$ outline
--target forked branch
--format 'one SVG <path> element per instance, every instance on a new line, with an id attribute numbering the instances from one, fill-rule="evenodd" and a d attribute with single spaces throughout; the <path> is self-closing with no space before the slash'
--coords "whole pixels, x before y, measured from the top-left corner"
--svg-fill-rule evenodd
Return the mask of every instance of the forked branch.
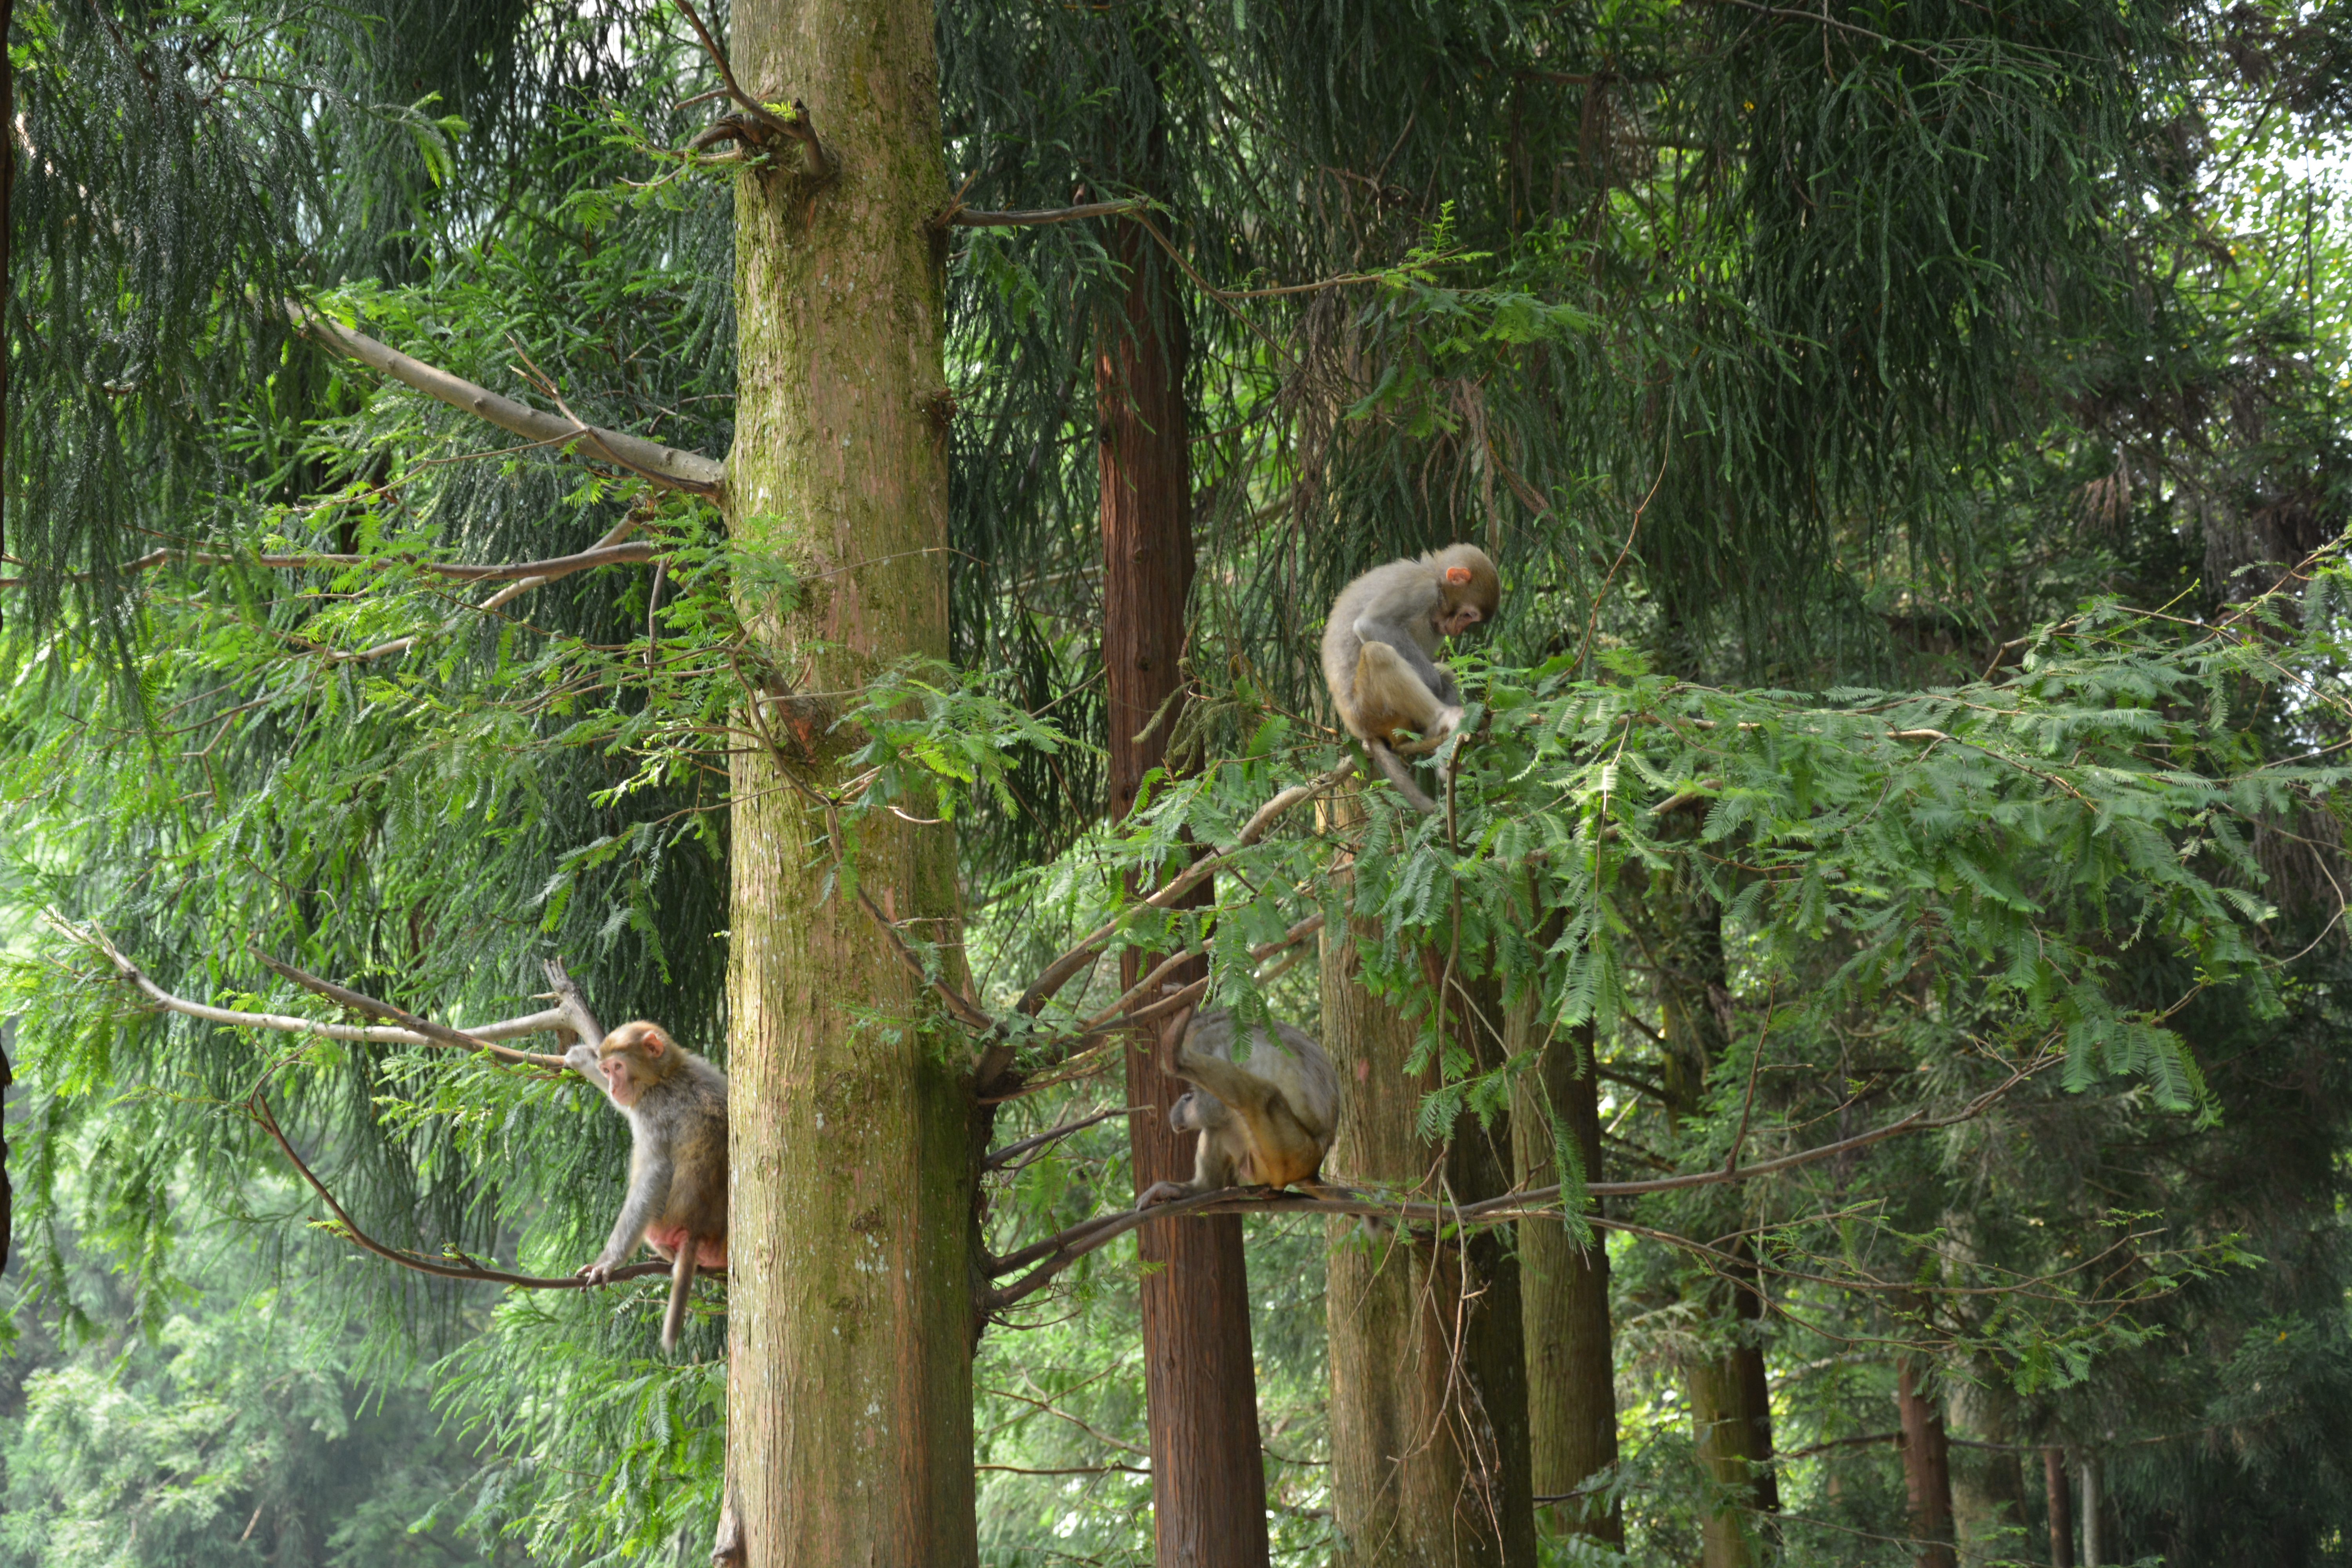
<path id="1" fill-rule="evenodd" d="M 732 71 L 730 60 L 689 0 L 678 0 L 680 8 L 695 30 L 722 79 L 725 93 L 758 129 L 743 139 L 763 141 L 779 135 L 800 142 L 807 158 L 810 175 L 822 181 L 832 174 L 832 164 L 813 128 L 805 104 L 795 99 L 789 117 L 778 114 L 742 89 Z M 706 137 L 720 128 L 715 125 Z"/>
<path id="2" fill-rule="evenodd" d="M 455 1029 L 324 980 L 278 960 L 256 947 L 252 951 L 256 960 L 280 976 L 352 1010 L 389 1019 L 428 1042 L 488 1054 L 510 1062 L 535 1067 L 560 1074 L 571 1070 L 564 1056 L 520 1051 L 499 1045 L 479 1035 Z M 560 1007 L 555 1012 L 555 1025 L 570 1027 L 570 1020 Z"/>
<path id="3" fill-rule="evenodd" d="M 79 927 L 51 910 L 43 919 L 58 932 L 103 954 L 122 977 L 164 1010 L 229 1026 L 252 1027 L 349 1042 L 448 1046 L 490 1053 L 528 1065 L 563 1067 L 562 1058 L 510 1050 L 493 1042 L 533 1034 L 556 1032 L 568 1025 L 567 1014 L 560 1007 L 481 1026 L 463 1034 L 439 1026 L 373 1026 L 335 1023 L 285 1015 L 243 1012 L 203 1004 L 166 992 L 94 927 Z M 367 1003 L 362 1009 L 382 1016 L 410 1017 L 382 1004 Z"/>

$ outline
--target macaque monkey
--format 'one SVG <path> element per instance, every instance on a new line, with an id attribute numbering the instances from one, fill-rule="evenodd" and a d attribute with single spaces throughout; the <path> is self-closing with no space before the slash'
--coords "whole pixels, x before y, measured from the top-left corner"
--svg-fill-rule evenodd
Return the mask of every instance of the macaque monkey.
<path id="1" fill-rule="evenodd" d="M 1414 783 L 1400 754 L 1423 754 L 1433 750 L 1454 732 L 1463 716 L 1459 689 L 1451 669 L 1434 659 L 1441 642 L 1494 616 L 1501 597 L 1498 574 L 1489 557 L 1475 545 L 1464 543 L 1373 568 L 1342 589 L 1331 608 L 1322 644 L 1323 668 L 1333 701 L 1347 730 L 1358 739 L 1405 799 L 1425 816 L 1437 806 Z M 1417 732 L 1419 740 L 1401 742 L 1397 737 L 1403 731 Z"/>
<path id="2" fill-rule="evenodd" d="M 672 1289 L 660 1339 L 665 1352 L 674 1351 L 686 1313 L 696 1267 L 725 1268 L 728 1260 L 728 1089 L 724 1073 L 700 1057 L 677 1046 L 659 1026 L 637 1020 L 613 1030 L 597 1047 L 578 1043 L 566 1053 L 567 1063 L 601 1082 L 613 1104 L 628 1120 L 634 1139 L 627 1194 L 610 1237 L 596 1259 L 577 1272 L 592 1284 L 603 1284 L 645 1244 L 674 1264 Z"/>
<path id="3" fill-rule="evenodd" d="M 1236 1026 L 1232 1014 L 1220 1010 L 1191 1018 L 1180 1016 L 1161 1037 L 1169 1073 L 1195 1086 L 1171 1106 L 1168 1118 L 1174 1131 L 1198 1133 L 1195 1173 L 1189 1182 L 1158 1182 L 1139 1197 L 1138 1209 L 1194 1194 L 1244 1184 L 1277 1188 L 1315 1181 L 1336 1131 L 1339 1082 L 1329 1060 L 1314 1038 L 1288 1024 L 1255 1031 L 1247 1063 L 1232 1060 Z"/>

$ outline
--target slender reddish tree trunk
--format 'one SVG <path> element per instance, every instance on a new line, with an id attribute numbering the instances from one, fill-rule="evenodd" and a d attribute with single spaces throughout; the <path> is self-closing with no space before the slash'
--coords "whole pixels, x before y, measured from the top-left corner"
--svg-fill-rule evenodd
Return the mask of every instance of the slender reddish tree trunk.
<path id="1" fill-rule="evenodd" d="M 2063 1447 L 2053 1445 L 2043 1447 L 2045 1490 L 2049 1527 L 2051 1568 L 2075 1568 L 2075 1537 L 2071 1479 Z"/>
<path id="2" fill-rule="evenodd" d="M 1952 1504 L 1948 1443 L 1940 1401 L 1922 1390 L 1924 1368 L 1916 1357 L 1905 1356 L 1898 1369 L 1897 1400 L 1901 1431 L 1901 1450 L 1908 1500 L 1909 1527 L 1917 1547 L 1918 1568 L 1958 1568 L 1952 1538 Z"/>
<path id="3" fill-rule="evenodd" d="M 1122 225 L 1117 241 L 1129 280 L 1122 315 L 1106 323 L 1097 362 L 1110 810 L 1120 816 L 1133 808 L 1145 774 L 1164 762 L 1181 683 L 1186 607 L 1193 571 L 1188 430 L 1183 391 L 1187 345 L 1175 273 L 1138 226 Z M 1244 1568 L 1266 1563 L 1268 1546 L 1241 1216 L 1229 1215 L 1160 1221 L 1139 1232 L 1148 1419 L 1152 1461 L 1156 1562 L 1163 1568 Z M 1127 1064 L 1128 1103 L 1148 1108 L 1130 1116 L 1130 1145 L 1137 1189 L 1193 1173 L 1193 1139 L 1171 1130 L 1165 1112 L 1186 1086 L 1160 1072 L 1148 1028 L 1132 1038 Z M 1133 986 L 1153 960 L 1133 951 L 1122 955 L 1122 985 Z"/>

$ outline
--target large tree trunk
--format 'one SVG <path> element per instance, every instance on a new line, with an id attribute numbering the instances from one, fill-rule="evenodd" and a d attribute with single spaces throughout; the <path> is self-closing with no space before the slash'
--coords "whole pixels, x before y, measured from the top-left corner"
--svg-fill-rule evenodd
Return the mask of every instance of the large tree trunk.
<path id="1" fill-rule="evenodd" d="M 931 5 L 922 0 L 736 0 L 732 55 L 742 86 L 764 103 L 804 100 L 837 175 L 818 184 L 791 140 L 781 140 L 770 166 L 737 177 L 738 429 L 727 475 L 729 521 L 739 542 L 792 565 L 804 579 L 797 607 L 748 595 L 741 606 L 771 673 L 756 715 L 782 754 L 749 750 L 734 757 L 730 974 L 732 1192 L 730 1449 L 751 1568 L 838 1564 L 947 1568 L 976 1562 L 972 1465 L 970 1092 L 952 1066 L 964 1053 L 860 905 L 835 885 L 825 820 L 782 775 L 785 765 L 821 791 L 840 784 L 852 737 L 832 732 L 833 699 L 901 656 L 946 654 L 948 616 L 941 249 L 925 220 L 945 196 Z M 922 939 L 958 941 L 954 842 L 948 830 L 883 818 L 860 829 L 857 883 Z"/>
<path id="2" fill-rule="evenodd" d="M 1349 1219 L 1330 1222 L 1328 1284 L 1334 1511 L 1345 1568 L 1464 1568 L 1473 1564 L 1530 1565 L 1536 1561 L 1518 1271 L 1495 1228 L 1443 1242 Z M 1376 1184 L 1432 1197 L 1433 1173 L 1456 1202 L 1505 1190 L 1507 1163 L 1467 1115 L 1443 1148 L 1420 1138 L 1414 1127 L 1420 1100 L 1434 1079 L 1406 1072 L 1416 1029 L 1362 985 L 1353 939 L 1343 931 L 1326 933 L 1321 950 L 1325 1044 L 1344 1082 L 1339 1138 L 1326 1169 L 1344 1184 Z"/>
<path id="3" fill-rule="evenodd" d="M 1176 276 L 1136 225 L 1120 225 L 1117 242 L 1129 281 L 1123 314 L 1104 324 L 1097 371 L 1101 428 L 1099 460 L 1111 812 L 1122 816 L 1133 807 L 1145 773 L 1162 763 L 1174 724 L 1192 558 L 1188 432 L 1182 385 L 1187 345 Z M 1158 1222 L 1138 1232 L 1148 1424 L 1151 1449 L 1156 1560 L 1162 1567 L 1265 1564 L 1268 1545 L 1241 1216 L 1228 1214 Z M 1149 1028 L 1130 1041 L 1127 1068 L 1129 1129 L 1136 1189 L 1192 1175 L 1194 1138 L 1172 1131 L 1165 1113 L 1186 1087 L 1160 1072 Z M 1133 951 L 1122 954 L 1122 986 L 1132 987 L 1157 959 Z"/>
<path id="4" fill-rule="evenodd" d="M 1760 1338 L 1763 1313 L 1759 1279 L 1743 1237 L 1733 1247 L 1741 1262 L 1726 1271 L 1728 1279 L 1706 1286 L 1701 1299 L 1707 1312 L 1719 1313 L 1727 1303 L 1735 1322 L 1729 1348 L 1717 1357 L 1694 1360 L 1684 1370 L 1698 1457 L 1717 1483 L 1730 1489 L 1733 1504 L 1709 1515 L 1703 1525 L 1702 1568 L 1746 1568 L 1755 1560 L 1754 1537 L 1780 1505 L 1772 1453 L 1769 1383 Z M 1677 1121 L 1698 1113 L 1710 1073 L 1728 1047 L 1732 1006 L 1717 904 L 1687 879 L 1663 889 L 1653 921 L 1657 946 L 1664 1041 L 1662 1075 L 1668 1108 Z M 1715 1234 L 1738 1228 L 1733 1211 L 1727 1209 Z"/>
<path id="5" fill-rule="evenodd" d="M 1618 1456 L 1608 1257 L 1600 1234 L 1580 1248 L 1559 1220 L 1537 1216 L 1517 1224 L 1525 1322 L 1532 1488 L 1536 1497 L 1563 1500 L 1548 1506 L 1555 1529 L 1618 1544 L 1622 1542 L 1622 1508 L 1573 1495 L 1591 1478 L 1615 1466 Z M 1587 1181 L 1601 1179 L 1600 1110 L 1589 1025 L 1570 1035 L 1547 1035 L 1530 999 L 1511 1009 L 1511 1051 L 1543 1050 L 1537 1071 L 1521 1078 L 1512 1119 L 1517 1187 L 1525 1189 L 1560 1182 L 1553 1136 L 1553 1118 L 1576 1148 Z"/>
<path id="6" fill-rule="evenodd" d="M 1952 1502 L 1948 1442 L 1940 1405 L 1924 1387 L 1924 1370 L 1917 1358 L 1906 1355 L 1900 1359 L 1896 1396 L 1901 1432 L 1900 1447 L 1907 1496 L 1909 1530 L 1917 1548 L 1918 1568 L 1958 1568 L 1952 1540 Z"/>

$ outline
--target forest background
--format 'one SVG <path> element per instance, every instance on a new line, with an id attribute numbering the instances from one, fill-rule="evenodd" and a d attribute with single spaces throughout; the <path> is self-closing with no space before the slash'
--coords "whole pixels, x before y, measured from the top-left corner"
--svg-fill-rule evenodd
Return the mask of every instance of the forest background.
<path id="1" fill-rule="evenodd" d="M 753 1561 L 1036 1562 L 1448 1562 L 2339 1561 L 2352 1502 L 2343 852 L 2346 168 L 2352 16 L 2298 4 L 1181 4 L 803 5 L 11 5 L 0 852 L 8 1187 L 0 1563 L 700 1562 L 733 1453 L 848 1455 L 747 1500 Z M 467 1052 L 417 1020 L 549 1052 L 583 998 L 603 1020 L 655 1016 L 735 1075 L 739 1237 L 785 1237 L 794 1269 L 706 1282 L 680 1357 L 657 1353 L 653 1288 L 508 1289 L 465 1275 L 568 1276 L 618 1204 L 626 1130 L 577 1079 Z M 1116 1237 L 1100 1225 L 1172 1158 L 1146 1030 L 1104 1032 L 1166 980 L 1323 1038 L 1349 1100 L 1331 1171 L 1384 1207 L 1251 1200 Z M 1504 613 L 1460 655 L 1474 704 L 1427 820 L 1353 783 L 1313 658 L 1323 605 L 1359 569 L 1460 538 L 1502 563 Z M 805 1375 L 858 1311 L 864 1240 L 933 1268 L 874 1342 L 930 1384 L 913 1421 Z M 1141 901 L 1198 853 L 1216 867 L 1191 897 Z M 835 1196 L 887 1165 L 899 1205 Z M 869 568 L 860 615 L 812 627 Z"/>

